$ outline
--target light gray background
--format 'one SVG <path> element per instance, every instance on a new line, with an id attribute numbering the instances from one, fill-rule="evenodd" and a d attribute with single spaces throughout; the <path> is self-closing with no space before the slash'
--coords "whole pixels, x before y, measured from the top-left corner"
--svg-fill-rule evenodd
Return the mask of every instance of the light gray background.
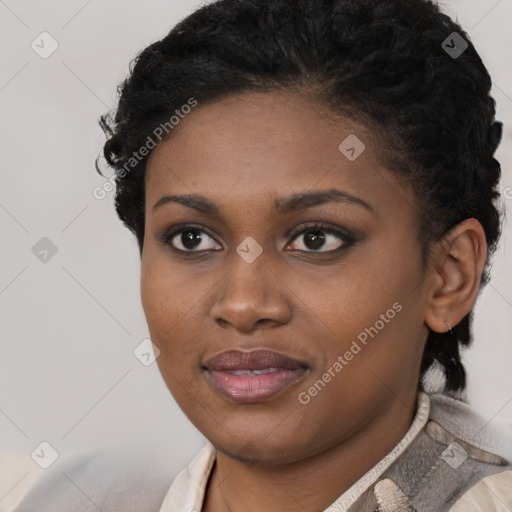
<path id="1" fill-rule="evenodd" d="M 129 62 L 142 48 L 166 35 L 171 27 L 200 4 L 195 1 L 118 1 L 80 0 L 54 1 L 0 0 L 0 46 L 2 50 L 0 77 L 1 152 L 0 223 L 2 231 L 2 256 L 0 272 L 1 341 L 0 378 L 0 451 L 26 454 L 26 465 L 0 479 L 0 499 L 28 471 L 27 483 L 39 470 L 29 455 L 42 441 L 48 441 L 61 454 L 83 447 L 138 446 L 150 455 L 168 451 L 178 472 L 204 444 L 204 439 L 183 415 L 167 390 L 155 364 L 147 367 L 132 355 L 135 347 L 149 335 L 139 298 L 140 261 L 135 239 L 116 217 L 112 192 L 102 201 L 93 198 L 92 190 L 105 182 L 94 170 L 94 161 L 105 140 L 96 120 L 116 103 L 116 85 L 127 75 Z M 499 251 L 495 258 L 492 281 L 477 302 L 475 330 L 476 342 L 463 358 L 469 373 L 468 399 L 493 421 L 512 421 L 512 301 L 511 228 L 506 224 Z M 496 156 L 502 164 L 506 207 L 510 214 L 512 199 L 512 85 L 510 64 L 512 0 L 460 0 L 443 2 L 448 13 L 457 18 L 467 30 L 493 79 L 498 118 L 504 122 L 504 138 Z M 48 59 L 42 59 L 30 46 L 43 30 L 49 32 L 60 46 Z M 44 264 L 31 251 L 42 237 L 47 237 L 57 246 L 57 254 Z"/>

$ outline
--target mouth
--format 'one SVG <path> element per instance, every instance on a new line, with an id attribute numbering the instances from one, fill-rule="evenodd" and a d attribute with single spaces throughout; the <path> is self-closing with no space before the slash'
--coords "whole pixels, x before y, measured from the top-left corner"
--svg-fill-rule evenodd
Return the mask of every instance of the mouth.
<path id="1" fill-rule="evenodd" d="M 203 369 L 206 373 L 207 379 L 214 389 L 230 401 L 239 404 L 246 404 L 262 402 L 272 398 L 298 382 L 308 370 L 308 366 L 283 354 L 274 351 L 261 349 L 248 352 L 236 350 L 228 350 L 208 360 Z"/>

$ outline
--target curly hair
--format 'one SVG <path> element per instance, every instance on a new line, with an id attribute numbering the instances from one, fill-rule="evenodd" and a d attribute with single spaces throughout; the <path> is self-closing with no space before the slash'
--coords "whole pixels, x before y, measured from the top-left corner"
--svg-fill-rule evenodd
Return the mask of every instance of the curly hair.
<path id="1" fill-rule="evenodd" d="M 466 218 L 476 218 L 484 228 L 489 253 L 480 285 L 489 281 L 489 261 L 499 239 L 503 214 L 498 189 L 501 171 L 499 162 L 493 157 L 501 139 L 503 125 L 495 120 L 495 101 L 490 95 L 491 79 L 468 35 L 432 1 L 422 0 L 220 0 L 204 5 L 174 26 L 167 36 L 144 49 L 131 62 L 129 75 L 118 87 L 119 101 L 115 114 L 110 112 L 101 117 L 99 123 L 108 138 L 102 151 L 106 161 L 115 171 L 115 206 L 120 219 L 135 234 L 142 257 L 145 217 L 145 167 L 151 150 L 138 153 L 151 140 L 157 126 L 166 126 L 164 139 L 172 134 L 168 118 L 193 99 L 202 105 L 233 94 L 254 91 L 296 90 L 322 102 L 334 113 L 358 120 L 373 128 L 381 141 L 379 157 L 391 172 L 412 186 L 422 210 L 419 234 L 425 262 L 433 243 Z M 466 386 L 466 375 L 459 348 L 471 344 L 472 309 L 448 334 L 429 331 L 421 368 L 421 378 L 432 366 L 441 365 L 445 378 L 444 391 L 463 391 Z M 450 54 L 443 45 L 448 40 L 454 48 L 454 31 L 467 47 L 460 55 Z"/>

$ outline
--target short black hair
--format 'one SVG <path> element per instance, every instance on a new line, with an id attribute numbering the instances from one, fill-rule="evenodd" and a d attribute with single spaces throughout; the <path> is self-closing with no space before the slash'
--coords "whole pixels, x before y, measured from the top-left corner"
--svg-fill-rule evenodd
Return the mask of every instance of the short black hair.
<path id="1" fill-rule="evenodd" d="M 482 224 L 488 247 L 488 258 L 482 277 L 482 286 L 489 281 L 489 260 L 500 236 L 502 216 L 499 190 L 500 164 L 493 156 L 502 136 L 502 123 L 495 121 L 495 100 L 490 96 L 491 80 L 467 33 L 433 2 L 425 0 L 219 0 L 204 5 L 174 26 L 167 36 L 144 49 L 131 62 L 129 76 L 118 86 L 119 102 L 116 110 L 101 117 L 100 124 L 107 137 L 102 153 L 116 174 L 115 206 L 120 219 L 135 235 L 142 256 L 145 218 L 145 170 L 149 154 L 134 161 L 134 154 L 145 145 L 158 126 L 170 126 L 169 118 L 192 98 L 202 105 L 240 92 L 296 90 L 322 102 L 334 112 L 361 121 L 367 126 L 375 128 L 381 143 L 379 156 L 390 170 L 413 187 L 421 207 L 420 235 L 425 256 L 432 244 L 464 219 L 475 218 Z M 448 333 L 429 332 L 422 363 L 421 377 L 435 364 L 441 365 L 445 376 L 445 391 L 463 391 L 466 386 L 466 374 L 460 356 L 460 347 L 471 343 L 472 310 Z M 166 128 L 165 139 L 173 132 Z"/>

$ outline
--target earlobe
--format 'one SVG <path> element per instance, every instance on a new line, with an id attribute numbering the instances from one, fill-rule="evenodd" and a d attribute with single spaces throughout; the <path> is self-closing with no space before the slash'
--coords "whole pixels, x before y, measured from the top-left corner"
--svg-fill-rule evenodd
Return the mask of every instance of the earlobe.
<path id="1" fill-rule="evenodd" d="M 456 226 L 438 242 L 432 256 L 434 273 L 425 315 L 425 322 L 431 330 L 441 333 L 446 332 L 459 323 L 474 305 L 480 286 L 482 273 L 484 268 L 487 256 L 487 248 L 485 234 L 481 225 L 476 219 L 467 219 Z"/>

